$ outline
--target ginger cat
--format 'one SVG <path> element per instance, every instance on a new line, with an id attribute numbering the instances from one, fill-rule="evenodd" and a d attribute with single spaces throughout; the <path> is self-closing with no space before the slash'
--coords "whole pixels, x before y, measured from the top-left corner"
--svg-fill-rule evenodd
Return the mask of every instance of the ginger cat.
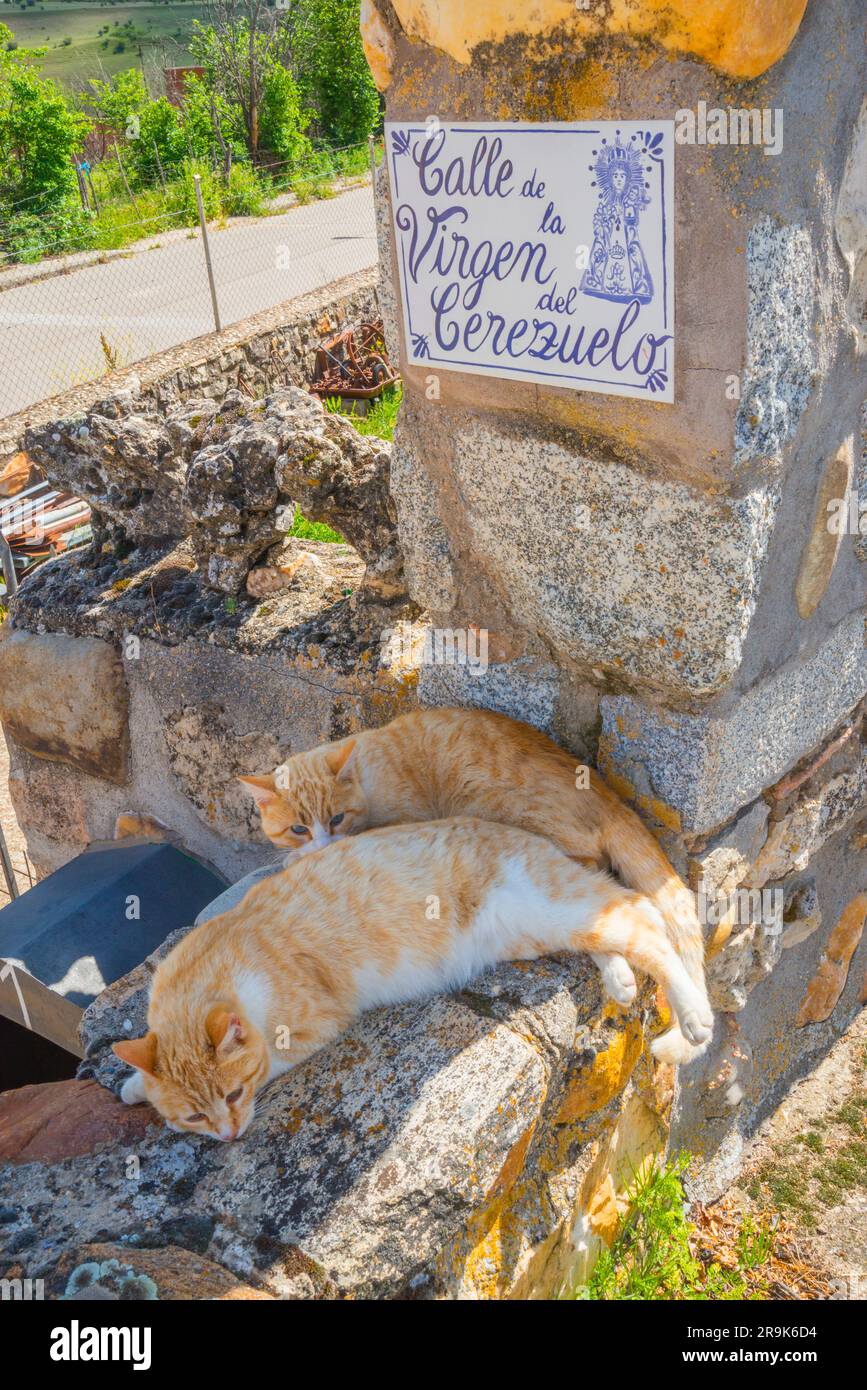
<path id="1" fill-rule="evenodd" d="M 713 1020 L 705 993 L 691 980 L 667 938 L 658 911 L 649 900 L 563 855 L 552 843 L 517 828 L 469 817 L 385 829 L 342 840 L 326 853 L 305 858 L 254 886 L 238 906 L 191 931 L 158 966 L 152 984 L 146 1036 L 113 1044 L 116 1055 L 137 1069 L 121 1090 L 127 1104 L 149 1099 L 171 1128 L 226 1140 L 240 1137 L 250 1124 L 258 1089 L 335 1038 L 362 1010 L 460 986 L 496 962 L 573 949 L 626 956 L 663 985 L 679 1023 L 652 1044 L 656 1055 L 666 1060 L 684 1039 L 698 1046 L 709 1037 Z"/>
<path id="2" fill-rule="evenodd" d="M 438 708 L 411 712 L 380 728 L 322 746 L 288 760 L 271 775 L 239 778 L 258 803 L 264 832 L 276 846 L 303 853 L 370 827 L 457 816 L 471 816 L 518 827 L 549 839 L 571 858 L 601 869 L 614 869 L 626 885 L 650 897 L 663 917 L 668 936 L 696 986 L 704 993 L 704 944 L 694 900 L 651 833 L 594 771 L 589 770 L 589 786 L 576 786 L 576 759 L 534 728 L 492 712 L 460 708 Z M 609 962 L 605 983 L 616 999 L 609 975 L 627 973 L 624 962 Z M 682 1061 L 696 1056 L 694 1047 L 684 1045 Z"/>

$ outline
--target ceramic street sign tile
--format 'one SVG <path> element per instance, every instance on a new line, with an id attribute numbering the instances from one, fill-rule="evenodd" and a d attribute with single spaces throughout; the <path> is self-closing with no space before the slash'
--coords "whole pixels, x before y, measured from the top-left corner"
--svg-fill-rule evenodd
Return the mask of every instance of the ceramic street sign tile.
<path id="1" fill-rule="evenodd" d="M 408 361 L 418 364 L 671 402 L 673 397 L 674 324 L 673 199 L 673 121 L 597 121 L 571 124 L 449 123 L 431 119 L 414 123 L 386 122 L 386 139 Z"/>

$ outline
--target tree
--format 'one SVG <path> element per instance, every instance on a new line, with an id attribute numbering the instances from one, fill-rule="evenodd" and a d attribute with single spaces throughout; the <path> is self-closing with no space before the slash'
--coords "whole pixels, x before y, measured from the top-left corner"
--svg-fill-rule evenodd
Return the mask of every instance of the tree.
<path id="1" fill-rule="evenodd" d="M 192 75 L 185 84 L 182 109 L 183 128 L 189 152 L 200 158 L 209 158 L 216 145 L 221 150 L 225 171 L 236 160 L 249 158 L 246 140 L 246 126 L 240 105 L 216 90 L 207 81 Z"/>
<path id="2" fill-rule="evenodd" d="M 304 132 L 311 119 L 310 114 L 302 110 L 299 88 L 291 73 L 285 67 L 274 65 L 266 74 L 261 108 L 260 135 L 262 144 L 279 157 L 280 161 L 295 167 L 311 154 L 310 142 Z"/>
<path id="3" fill-rule="evenodd" d="M 43 56 L 45 50 L 6 50 L 12 36 L 7 26 L 0 24 L 0 196 L 12 203 L 29 202 L 33 212 L 74 195 L 78 185 L 72 156 L 80 150 L 88 126 L 84 116 L 70 108 L 63 94 L 53 81 L 40 77 L 34 62 Z"/>
<path id="4" fill-rule="evenodd" d="M 360 0 L 297 0 L 288 12 L 294 62 L 303 100 L 315 109 L 321 133 L 337 146 L 361 143 L 379 124 L 381 102 L 362 49 L 359 14 Z"/>
<path id="5" fill-rule="evenodd" d="M 243 116 L 248 150 L 255 161 L 258 157 L 261 139 L 262 110 L 269 77 L 277 69 L 287 67 L 291 49 L 291 32 L 284 13 L 269 9 L 264 0 L 209 0 L 206 6 L 206 24 L 194 21 L 190 49 L 196 61 L 205 68 L 205 79 L 208 87 L 239 108 Z M 275 87 L 273 101 L 276 106 L 281 98 L 285 109 L 285 88 L 280 99 Z M 299 101 L 298 110 L 302 131 L 307 123 L 301 114 Z"/>
<path id="6" fill-rule="evenodd" d="M 108 81 L 90 78 L 89 85 L 90 90 L 85 99 L 97 119 L 109 127 L 119 138 L 137 138 L 140 114 L 146 106 L 149 99 L 141 72 L 137 69 L 130 69 L 113 75 Z"/>

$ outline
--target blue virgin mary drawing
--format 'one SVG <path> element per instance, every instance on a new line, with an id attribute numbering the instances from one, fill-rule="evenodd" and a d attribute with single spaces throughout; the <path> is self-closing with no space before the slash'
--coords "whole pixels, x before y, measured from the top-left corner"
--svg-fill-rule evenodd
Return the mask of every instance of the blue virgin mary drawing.
<path id="1" fill-rule="evenodd" d="M 579 287 L 584 293 L 615 302 L 628 302 L 634 299 L 647 304 L 653 297 L 653 283 L 639 236 L 640 213 L 651 203 L 646 191 L 641 149 L 632 144 L 622 145 L 618 135 L 613 145 L 602 139 L 600 150 L 594 150 L 595 163 L 587 167 L 596 175 L 591 187 L 598 187 L 598 204 L 593 219 L 594 237 L 589 262 Z"/>

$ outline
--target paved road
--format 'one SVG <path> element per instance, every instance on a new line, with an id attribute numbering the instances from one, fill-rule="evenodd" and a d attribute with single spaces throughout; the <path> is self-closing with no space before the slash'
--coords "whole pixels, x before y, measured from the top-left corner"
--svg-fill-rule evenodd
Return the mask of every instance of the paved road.
<path id="1" fill-rule="evenodd" d="M 0 418 L 103 373 L 107 367 L 99 335 L 118 356 L 118 365 L 125 365 L 213 330 L 214 325 L 201 238 L 172 234 L 166 243 L 122 259 L 4 290 L 0 279 Z M 210 244 L 223 327 L 376 263 L 376 246 L 372 190 L 365 186 L 264 219 L 238 221 L 221 230 L 211 229 Z"/>

